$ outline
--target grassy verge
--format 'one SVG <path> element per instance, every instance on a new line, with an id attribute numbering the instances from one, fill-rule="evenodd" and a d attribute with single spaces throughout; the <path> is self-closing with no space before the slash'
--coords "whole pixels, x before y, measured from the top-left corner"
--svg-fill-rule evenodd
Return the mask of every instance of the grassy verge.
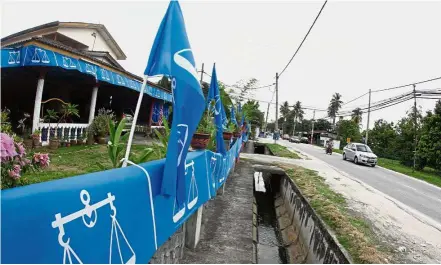
<path id="1" fill-rule="evenodd" d="M 337 149 L 333 149 L 333 152 L 341 154 L 343 153 L 343 150 Z"/>
<path id="2" fill-rule="evenodd" d="M 427 167 L 425 168 L 421 171 L 412 171 L 412 168 L 401 164 L 399 161 L 390 159 L 382 158 L 378 158 L 378 165 L 385 168 L 404 174 L 415 178 L 420 179 L 437 186 L 441 188 L 441 175 L 438 173 L 433 169 Z"/>
<path id="3" fill-rule="evenodd" d="M 49 153 L 51 162 L 48 168 L 38 172 L 28 172 L 21 177 L 17 186 L 21 186 L 58 179 L 89 173 L 100 171 L 103 170 L 97 165 L 97 161 L 109 170 L 111 168 L 111 164 L 106 145 L 96 145 L 88 146 L 80 145 L 82 146 L 61 147 L 56 150 L 52 150 L 45 148 L 38 149 L 35 151 L 42 153 Z M 148 147 L 144 145 L 132 145 L 133 153 L 137 155 L 141 153 L 141 151 Z M 156 157 L 152 154 L 151 160 L 156 159 Z"/>
<path id="4" fill-rule="evenodd" d="M 300 159 L 300 156 L 296 153 L 287 149 L 287 148 L 278 144 L 266 144 L 267 146 L 275 156 L 291 158 L 296 159 Z"/>
<path id="5" fill-rule="evenodd" d="M 322 219 L 334 232 L 339 242 L 349 253 L 355 263 L 385 263 L 386 254 L 377 246 L 374 235 L 368 223 L 361 218 L 351 215 L 348 210 L 346 200 L 341 194 L 334 192 L 316 172 L 311 170 L 300 167 L 285 168 L 287 174 L 293 179 L 316 212 Z"/>

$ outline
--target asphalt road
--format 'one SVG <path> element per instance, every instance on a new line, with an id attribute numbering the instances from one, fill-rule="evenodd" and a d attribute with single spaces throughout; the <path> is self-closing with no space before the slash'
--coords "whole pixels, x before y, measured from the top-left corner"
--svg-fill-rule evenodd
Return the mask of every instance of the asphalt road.
<path id="1" fill-rule="evenodd" d="M 286 140 L 279 140 L 278 143 L 285 146 L 291 146 L 298 149 L 319 159 L 352 176 L 408 206 L 426 215 L 441 224 L 441 189 L 421 181 L 378 167 L 373 168 L 368 166 L 354 164 L 352 161 L 344 161 L 341 155 L 337 153 L 330 155 L 325 154 L 325 150 L 312 145 L 291 143 Z"/>

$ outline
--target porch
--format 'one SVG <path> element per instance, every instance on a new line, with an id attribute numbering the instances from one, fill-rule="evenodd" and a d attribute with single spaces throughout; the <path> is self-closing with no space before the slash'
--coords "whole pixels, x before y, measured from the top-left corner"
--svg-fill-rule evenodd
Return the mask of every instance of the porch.
<path id="1" fill-rule="evenodd" d="M 125 110 L 134 113 L 141 85 L 141 78 L 119 69 L 112 69 L 104 63 L 83 63 L 84 58 L 57 47 L 50 47 L 41 43 L 32 43 L 32 45 L 25 45 L 14 48 L 8 48 L 2 49 L 2 77 L 1 106 L 10 110 L 10 118 L 11 124 L 17 134 L 23 133 L 18 130 L 19 121 L 26 112 L 32 116 L 26 120 L 27 126 L 31 132 L 41 130 L 41 141 L 43 145 L 47 145 L 50 139 L 56 135 L 59 139 L 80 140 L 85 140 L 86 130 L 93 120 L 99 108 L 112 109 L 117 119 L 121 119 Z M 137 132 L 148 133 L 153 126 L 162 126 L 161 119 L 162 115 L 168 116 L 167 103 L 171 101 L 171 93 L 148 82 L 139 113 L 136 129 Z M 51 122 L 44 118 L 49 109 L 59 112 L 65 103 L 77 104 L 79 117 L 69 117 L 64 123 Z M 86 58 L 90 60 L 95 58 Z"/>

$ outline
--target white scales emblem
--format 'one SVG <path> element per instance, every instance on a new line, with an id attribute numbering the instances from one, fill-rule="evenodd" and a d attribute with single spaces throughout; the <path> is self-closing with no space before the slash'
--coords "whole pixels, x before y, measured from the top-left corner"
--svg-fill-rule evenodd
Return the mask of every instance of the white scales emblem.
<path id="1" fill-rule="evenodd" d="M 8 64 L 16 64 L 20 63 L 20 51 L 10 51 L 9 54 L 8 60 Z"/>
<path id="2" fill-rule="evenodd" d="M 188 195 L 187 205 L 180 209 L 176 209 L 177 204 L 176 197 L 175 199 L 173 209 L 173 220 L 175 223 L 179 221 L 184 215 L 187 207 L 189 211 L 190 210 L 195 206 L 198 200 L 198 189 L 196 180 L 195 175 L 194 161 L 192 160 L 191 162 L 185 165 L 185 175 L 186 177 L 188 173 L 188 169 L 191 168 L 192 173 L 191 174 L 190 185 Z"/>
<path id="3" fill-rule="evenodd" d="M 39 48 L 35 48 L 34 51 L 33 58 L 32 56 L 31 62 L 36 63 L 50 63 L 50 61 L 45 50 Z"/>
<path id="4" fill-rule="evenodd" d="M 97 210 L 104 206 L 109 205 L 112 211 L 110 216 L 112 220 L 112 225 L 110 233 L 109 263 L 110 265 L 112 262 L 112 257 L 113 239 L 115 237 L 121 263 L 130 264 L 136 264 L 136 255 L 116 218 L 116 209 L 113 203 L 115 200 L 115 196 L 110 193 L 107 193 L 107 198 L 94 204 L 90 205 L 90 194 L 85 190 L 81 190 L 80 197 L 81 201 L 85 206 L 85 208 L 70 214 L 64 217 L 63 218 L 59 212 L 55 216 L 55 221 L 52 222 L 52 228 L 59 228 L 58 243 L 64 248 L 63 261 L 65 265 L 68 258 L 69 265 L 73 263 L 72 254 L 76 261 L 76 262 L 81 264 L 83 263 L 80 258 L 72 248 L 70 245 L 70 237 L 65 242 L 63 239 L 64 234 L 65 236 L 64 225 L 73 221 L 81 217 L 85 226 L 92 229 L 95 225 L 98 217 Z M 131 252 L 131 256 L 126 259 L 124 259 L 121 251 L 120 242 L 119 235 L 120 234 Z M 88 223 L 85 219 L 85 216 L 91 219 Z"/>

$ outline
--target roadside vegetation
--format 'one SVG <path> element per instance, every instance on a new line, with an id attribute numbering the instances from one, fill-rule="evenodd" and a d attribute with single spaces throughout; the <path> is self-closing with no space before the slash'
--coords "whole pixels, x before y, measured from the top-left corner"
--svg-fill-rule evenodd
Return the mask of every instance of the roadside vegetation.
<path id="1" fill-rule="evenodd" d="M 387 263 L 388 254 L 384 249 L 379 246 L 372 230 L 368 223 L 363 219 L 349 213 L 346 200 L 341 194 L 334 192 L 316 172 L 305 168 L 295 166 L 285 167 L 286 173 L 296 184 L 302 191 L 303 195 L 307 198 L 313 208 L 326 224 L 332 229 L 341 245 L 346 249 L 353 259 L 354 263 L 371 263 L 376 264 Z"/>
<path id="2" fill-rule="evenodd" d="M 300 159 L 301 157 L 296 153 L 287 149 L 287 148 L 278 144 L 266 144 L 267 146 L 270 150 L 275 156 L 283 157 L 295 159 Z"/>
<path id="3" fill-rule="evenodd" d="M 400 163 L 400 161 L 384 158 L 378 158 L 378 165 L 385 168 L 404 174 L 430 183 L 439 187 L 441 187 L 441 177 L 438 172 L 434 169 L 429 167 L 425 167 L 424 169 L 417 171 L 413 171 L 411 167 L 406 166 Z"/>

